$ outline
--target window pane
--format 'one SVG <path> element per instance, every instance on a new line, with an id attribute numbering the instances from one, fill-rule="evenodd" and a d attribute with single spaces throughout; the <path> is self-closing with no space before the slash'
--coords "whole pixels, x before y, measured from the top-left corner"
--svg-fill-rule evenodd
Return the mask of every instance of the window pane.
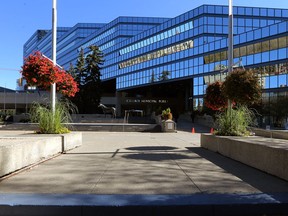
<path id="1" fill-rule="evenodd" d="M 286 47 L 286 42 L 287 44 L 286 37 L 282 37 L 278 39 L 279 43 L 279 48 L 283 48 Z"/>
<path id="2" fill-rule="evenodd" d="M 245 56 L 246 54 L 246 46 L 242 47 L 240 47 L 240 56 Z"/>
<path id="3" fill-rule="evenodd" d="M 262 52 L 269 51 L 269 41 L 265 41 L 263 42 L 262 43 Z"/>
<path id="4" fill-rule="evenodd" d="M 276 39 L 272 39 L 274 40 L 270 40 L 270 50 L 278 49 L 278 40 Z"/>
<path id="5" fill-rule="evenodd" d="M 254 53 L 254 48 L 253 44 L 249 45 L 247 47 L 247 55 L 255 54 Z"/>

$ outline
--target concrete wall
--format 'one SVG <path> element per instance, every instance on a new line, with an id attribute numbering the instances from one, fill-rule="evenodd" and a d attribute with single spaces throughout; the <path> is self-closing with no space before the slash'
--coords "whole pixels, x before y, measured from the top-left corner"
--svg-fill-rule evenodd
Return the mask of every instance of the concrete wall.
<path id="1" fill-rule="evenodd" d="M 38 135 L 34 134 L 17 137 L 0 137 L 0 177 L 8 174 L 40 161 L 76 147 L 82 145 L 82 133 L 76 132 L 63 135 Z"/>
<path id="2" fill-rule="evenodd" d="M 284 139 L 288 140 L 288 130 L 268 130 L 257 128 L 251 128 L 251 130 L 256 134 L 254 135 L 259 136 L 271 138 Z"/>
<path id="3" fill-rule="evenodd" d="M 228 137 L 216 136 L 209 134 L 201 134 L 201 147 L 205 148 L 212 151 L 217 152 L 225 156 L 241 162 L 248 165 L 268 173 L 279 177 L 284 179 L 288 181 L 288 151 L 287 146 L 276 142 L 272 144 L 270 143 L 272 142 L 266 143 L 262 139 L 262 142 L 256 139 L 249 137 Z"/>

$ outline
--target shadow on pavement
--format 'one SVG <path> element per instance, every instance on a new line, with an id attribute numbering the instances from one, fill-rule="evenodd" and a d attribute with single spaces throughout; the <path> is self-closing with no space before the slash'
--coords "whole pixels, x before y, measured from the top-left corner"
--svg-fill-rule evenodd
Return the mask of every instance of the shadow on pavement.
<path id="1" fill-rule="evenodd" d="M 162 151 L 173 150 L 177 149 L 176 147 L 166 146 L 141 146 L 137 147 L 133 147 L 125 148 L 128 150 L 143 151 Z"/>
<path id="2" fill-rule="evenodd" d="M 172 160 L 189 159 L 193 159 L 194 157 L 189 156 L 176 153 L 138 153 L 136 154 L 127 154 L 122 156 L 123 158 L 137 160 L 155 161 L 167 161 Z"/>
<path id="3" fill-rule="evenodd" d="M 249 166 L 221 155 L 204 149 L 199 147 L 188 147 L 187 149 L 197 154 L 201 157 L 207 160 L 220 167 L 224 170 L 228 172 L 246 182 L 252 186 L 265 193 L 277 193 L 288 192 L 288 182 L 276 177 L 265 173 L 257 169 L 253 168 Z M 282 188 L 286 188 L 285 192 Z M 265 158 L 262 159 L 265 160 Z"/>

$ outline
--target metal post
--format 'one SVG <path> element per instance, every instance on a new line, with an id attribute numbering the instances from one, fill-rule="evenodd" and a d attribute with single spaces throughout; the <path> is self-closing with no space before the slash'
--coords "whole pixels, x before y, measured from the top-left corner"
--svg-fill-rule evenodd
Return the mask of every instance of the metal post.
<path id="1" fill-rule="evenodd" d="M 233 68 L 233 0 L 229 0 L 229 25 L 228 42 L 228 73 L 232 72 Z"/>
<path id="2" fill-rule="evenodd" d="M 52 56 L 53 64 L 56 65 L 56 55 L 57 31 L 57 0 L 51 0 L 53 1 L 52 16 Z M 51 86 L 51 104 L 52 112 L 55 113 L 56 95 L 56 85 L 54 82 Z"/>
<path id="3" fill-rule="evenodd" d="M 229 18 L 228 41 L 228 73 L 232 72 L 233 68 L 233 0 L 229 0 Z M 232 119 L 231 113 L 232 115 L 232 106 L 231 101 L 232 100 L 228 99 L 228 113 L 230 117 L 230 121 L 232 120 L 231 117 Z M 231 125 L 231 122 L 230 123 Z"/>
<path id="4" fill-rule="evenodd" d="M 6 85 L 5 83 L 4 94 L 4 112 L 6 115 Z"/>

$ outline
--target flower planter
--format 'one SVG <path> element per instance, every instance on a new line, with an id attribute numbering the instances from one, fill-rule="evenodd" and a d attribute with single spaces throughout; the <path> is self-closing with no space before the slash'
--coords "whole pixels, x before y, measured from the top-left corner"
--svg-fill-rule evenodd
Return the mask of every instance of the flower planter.
<path id="1" fill-rule="evenodd" d="M 266 139 L 262 137 L 239 137 L 221 136 L 217 136 L 209 134 L 201 134 L 201 147 L 202 147 L 211 151 L 219 153 L 222 155 L 238 161 L 268 173 L 284 179 L 288 181 L 288 152 L 287 147 L 276 140 Z"/>

